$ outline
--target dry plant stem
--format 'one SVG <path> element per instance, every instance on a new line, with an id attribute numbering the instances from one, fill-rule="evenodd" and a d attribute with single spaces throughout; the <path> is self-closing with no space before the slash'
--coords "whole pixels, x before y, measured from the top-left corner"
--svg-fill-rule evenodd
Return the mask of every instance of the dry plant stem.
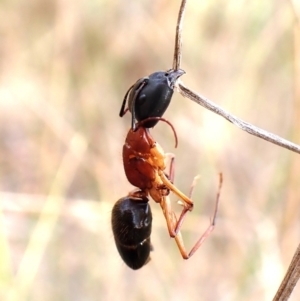
<path id="1" fill-rule="evenodd" d="M 299 244 L 291 263 L 285 276 L 273 300 L 274 301 L 284 301 L 288 300 L 294 288 L 300 277 L 300 244 Z"/>
<path id="2" fill-rule="evenodd" d="M 300 243 L 292 260 L 284 278 L 273 300 L 274 301 L 283 301 L 288 300 L 291 295 L 294 288 L 299 280 L 300 276 Z M 300 98 L 300 58 L 299 54 L 300 44 L 300 25 L 299 21 L 300 11 L 300 6 L 295 5 L 297 1 L 291 0 L 291 5 L 295 16 L 294 27 L 294 48 L 295 46 L 294 55 L 294 68 L 295 72 L 294 76 L 295 86 L 295 112 L 299 112 Z M 300 124 L 296 115 L 294 123 L 296 126 Z"/>
<path id="3" fill-rule="evenodd" d="M 255 136 L 277 145 L 285 148 L 292 151 L 300 154 L 300 146 L 291 142 L 271 133 L 259 128 L 252 125 L 244 121 L 229 113 L 206 98 L 197 94 L 186 87 L 182 83 L 178 83 L 179 92 L 184 96 L 194 101 L 198 104 L 215 113 L 221 116 L 241 129 Z"/>
<path id="4" fill-rule="evenodd" d="M 174 53 L 173 64 L 173 68 L 174 70 L 178 70 L 180 68 L 181 60 L 181 51 L 182 41 L 181 36 L 183 19 L 184 15 L 185 8 L 187 0 L 182 0 L 179 12 L 176 28 L 175 46 Z"/>

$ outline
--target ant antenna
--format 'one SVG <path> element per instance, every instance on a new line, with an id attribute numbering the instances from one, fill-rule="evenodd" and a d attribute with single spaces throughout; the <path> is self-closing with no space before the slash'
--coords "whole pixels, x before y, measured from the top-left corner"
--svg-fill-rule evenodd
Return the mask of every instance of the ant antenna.
<path id="1" fill-rule="evenodd" d="M 174 134 L 175 140 L 175 148 L 177 148 L 178 144 L 178 139 L 176 131 L 172 123 L 166 119 L 161 117 L 149 117 L 141 121 L 139 121 L 136 125 L 136 129 L 137 129 L 141 126 L 148 121 L 155 120 L 159 120 L 165 122 L 171 127 Z"/>

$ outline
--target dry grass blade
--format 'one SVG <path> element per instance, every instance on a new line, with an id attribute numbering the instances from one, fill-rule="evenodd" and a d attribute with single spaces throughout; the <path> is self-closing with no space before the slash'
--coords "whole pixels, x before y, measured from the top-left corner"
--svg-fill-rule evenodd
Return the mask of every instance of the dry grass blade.
<path id="1" fill-rule="evenodd" d="M 250 134 L 270 142 L 282 147 L 300 154 L 300 146 L 282 138 L 269 132 L 252 125 L 252 124 L 246 122 L 229 113 L 206 98 L 197 94 L 186 87 L 182 84 L 178 84 L 179 91 L 183 96 L 188 98 L 194 101 L 200 105 L 217 114 L 223 117 L 227 120 Z"/>
<path id="2" fill-rule="evenodd" d="M 285 301 L 289 299 L 292 293 L 292 292 L 300 278 L 300 243 L 297 249 L 292 260 L 284 278 L 273 300 L 274 301 Z M 300 58 L 299 54 L 300 44 L 300 25 L 299 21 L 300 11 L 300 6 L 297 2 L 292 0 L 291 3 L 292 10 L 294 14 L 295 19 L 294 28 L 294 60 L 295 80 L 294 78 L 295 84 L 294 83 L 295 91 L 295 106 L 299 107 L 300 93 L 299 95 L 300 79 L 299 75 L 300 67 Z"/>
<path id="3" fill-rule="evenodd" d="M 181 60 L 181 54 L 182 40 L 181 38 L 182 26 L 184 14 L 186 3 L 187 2 L 186 0 L 182 0 L 179 12 L 176 28 L 175 47 L 174 51 L 173 68 L 174 70 L 178 70 L 180 68 Z"/>
<path id="4" fill-rule="evenodd" d="M 300 277 L 300 243 L 291 262 L 291 263 L 285 276 L 273 300 L 274 301 L 284 301 L 288 300 Z"/>

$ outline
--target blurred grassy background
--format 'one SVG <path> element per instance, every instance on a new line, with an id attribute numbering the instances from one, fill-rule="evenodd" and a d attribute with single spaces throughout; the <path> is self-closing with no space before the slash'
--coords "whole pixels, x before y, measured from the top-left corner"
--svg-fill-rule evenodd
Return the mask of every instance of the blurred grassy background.
<path id="1" fill-rule="evenodd" d="M 0 254 L 0 300 L 44 300 L 207 300 L 271 300 L 277 290 L 300 239 L 300 156 L 249 135 L 217 116 L 176 93 L 165 117 L 175 125 L 179 138 L 179 147 L 174 151 L 174 140 L 170 128 L 162 122 L 152 132 L 166 151 L 176 153 L 176 184 L 183 192 L 187 192 L 195 175 L 201 175 L 194 193 L 195 209 L 189 216 L 183 226 L 184 239 L 188 250 L 208 225 L 217 189 L 218 173 L 223 171 L 224 181 L 216 229 L 200 250 L 189 261 L 183 261 L 175 244 L 168 236 L 164 219 L 157 204 L 151 204 L 154 216 L 152 240 L 155 249 L 150 263 L 137 272 L 129 270 L 117 254 L 110 226 L 110 212 L 114 202 L 131 190 L 123 172 L 121 150 L 130 122 L 129 114 L 121 119 L 118 115 L 124 93 L 137 79 L 158 70 L 169 69 L 172 65 L 175 28 L 180 1 L 160 0 L 125 1 L 108 0 L 86 1 L 15 0 L 0 2 L 0 136 L 0 199 L 1 203 Z M 246 121 L 300 144 L 300 52 L 299 2 L 285 0 L 245 1 L 239 0 L 211 1 L 189 0 L 183 28 L 183 53 L 182 68 L 188 73 L 181 78 L 185 84 Z M 290 300 L 300 300 L 299 284 Z"/>

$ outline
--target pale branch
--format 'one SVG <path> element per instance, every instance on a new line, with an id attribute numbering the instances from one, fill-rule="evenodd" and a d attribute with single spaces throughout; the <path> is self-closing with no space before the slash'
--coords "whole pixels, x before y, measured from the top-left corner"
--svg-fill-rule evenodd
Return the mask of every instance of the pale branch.
<path id="1" fill-rule="evenodd" d="M 288 300 L 290 296 L 300 277 L 300 244 L 297 249 L 291 262 L 287 272 L 275 296 L 273 300 L 274 301 L 284 301 Z"/>
<path id="2" fill-rule="evenodd" d="M 177 84 L 179 91 L 183 96 L 188 98 L 194 101 L 198 104 L 215 113 L 221 116 L 241 129 L 249 133 L 250 134 L 270 142 L 300 154 L 300 146 L 269 132 L 259 128 L 251 124 L 244 121 L 229 113 L 220 107 L 218 106 L 208 99 L 192 91 L 188 88 L 184 86 L 180 81 Z"/>
<path id="3" fill-rule="evenodd" d="M 173 68 L 174 70 L 178 70 L 180 68 L 181 60 L 181 56 L 182 40 L 181 36 L 183 20 L 186 2 L 188 0 L 182 0 L 178 16 L 176 30 L 175 45 L 173 63 Z"/>

